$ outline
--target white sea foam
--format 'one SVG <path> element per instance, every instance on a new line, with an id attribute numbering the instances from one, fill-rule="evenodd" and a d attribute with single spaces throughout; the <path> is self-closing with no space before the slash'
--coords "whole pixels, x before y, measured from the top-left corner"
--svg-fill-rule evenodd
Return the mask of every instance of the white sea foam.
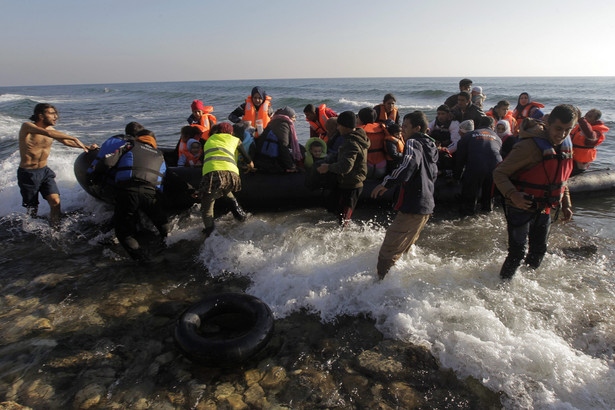
<path id="1" fill-rule="evenodd" d="M 603 407 L 607 403 L 615 403 L 615 393 L 611 387 L 615 381 L 612 330 L 615 326 L 614 310 L 597 314 L 605 305 L 612 306 L 613 283 L 597 283 L 581 287 L 579 283 L 597 280 L 609 273 L 599 261 L 588 268 L 585 261 L 572 261 L 557 253 L 547 255 L 542 267 L 536 273 L 523 268 L 509 285 L 501 286 L 498 275 L 505 252 L 505 224 L 500 214 L 469 221 L 430 223 L 415 247 L 396 264 L 384 281 L 375 281 L 375 264 L 385 228 L 359 223 L 343 231 L 320 210 L 280 215 L 253 215 L 243 224 L 238 224 L 228 215 L 218 220 L 215 234 L 203 244 L 199 258 L 213 276 L 235 271 L 247 276 L 253 281 L 248 291 L 269 304 L 277 318 L 301 309 L 316 313 L 326 322 L 344 314 L 366 314 L 376 319 L 379 327 L 387 336 L 427 345 L 444 366 L 454 369 L 461 377 L 473 376 L 491 388 L 506 392 L 505 403 L 511 407 L 584 408 Z M 552 235 L 554 248 L 570 242 L 566 227 L 556 226 Z M 459 243 L 469 243 L 462 251 L 456 252 Z M 594 312 L 591 325 L 586 317 L 589 312 Z M 571 269 L 580 273 L 570 276 Z"/>

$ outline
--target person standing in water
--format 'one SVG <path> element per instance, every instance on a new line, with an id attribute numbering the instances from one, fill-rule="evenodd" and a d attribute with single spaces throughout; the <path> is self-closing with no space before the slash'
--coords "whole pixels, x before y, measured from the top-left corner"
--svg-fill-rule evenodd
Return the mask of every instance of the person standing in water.
<path id="1" fill-rule="evenodd" d="M 577 109 L 570 105 L 564 104 L 555 107 L 549 116 L 547 124 L 531 119 L 525 119 L 521 125 L 519 135 L 521 139 L 513 148 L 506 158 L 493 172 L 493 179 L 497 187 L 506 199 L 505 210 L 508 235 L 508 254 L 500 270 L 500 277 L 505 280 L 511 279 L 524 259 L 529 267 L 535 269 L 539 267 L 547 250 L 547 242 L 551 221 L 551 210 L 561 207 L 564 222 L 572 218 L 571 202 L 568 188 L 566 183 L 573 169 L 572 143 L 569 135 L 579 116 Z M 529 250 L 526 257 L 525 250 L 529 238 Z"/>
<path id="2" fill-rule="evenodd" d="M 402 188 L 395 207 L 398 212 L 394 220 L 388 228 L 378 256 L 377 271 L 379 279 L 383 279 L 399 258 L 410 249 L 417 240 L 434 209 L 434 185 L 438 170 L 437 166 L 438 152 L 434 139 L 426 134 L 428 122 L 424 113 L 420 111 L 415 111 L 404 116 L 402 124 L 402 132 L 405 143 L 404 156 L 401 163 L 390 175 L 386 176 L 381 184 L 376 186 L 371 193 L 372 199 L 382 195 L 393 186 L 401 184 Z"/>
<path id="3" fill-rule="evenodd" d="M 19 141 L 20 163 L 17 174 L 18 183 L 23 200 L 22 204 L 31 216 L 37 216 L 39 203 L 38 198 L 39 191 L 50 207 L 50 223 L 52 227 L 58 227 L 61 215 L 60 196 L 55 180 L 55 173 L 47 166 L 47 162 L 53 141 L 56 140 L 67 146 L 82 149 L 86 152 L 90 149 L 97 149 L 95 144 L 87 147 L 78 139 L 56 130 L 53 128 L 58 120 L 58 112 L 52 104 L 40 103 L 35 106 L 33 115 L 29 118 L 32 122 L 23 123 L 19 132 Z"/>

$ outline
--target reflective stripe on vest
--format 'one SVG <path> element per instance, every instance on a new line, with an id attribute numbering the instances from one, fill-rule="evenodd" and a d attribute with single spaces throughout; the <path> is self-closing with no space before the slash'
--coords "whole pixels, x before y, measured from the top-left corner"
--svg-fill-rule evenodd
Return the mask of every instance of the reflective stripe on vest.
<path id="1" fill-rule="evenodd" d="M 204 147 L 204 154 L 202 174 L 204 175 L 213 171 L 230 171 L 239 174 L 239 170 L 236 163 L 235 153 L 238 145 L 242 142 L 236 137 L 232 135 L 223 133 L 211 135 Z"/>

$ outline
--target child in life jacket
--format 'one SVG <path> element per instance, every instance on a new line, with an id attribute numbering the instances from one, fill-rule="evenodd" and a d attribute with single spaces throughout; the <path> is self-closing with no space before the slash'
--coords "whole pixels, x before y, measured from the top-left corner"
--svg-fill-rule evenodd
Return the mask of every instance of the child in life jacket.
<path id="1" fill-rule="evenodd" d="M 327 156 L 327 146 L 323 139 L 316 137 L 309 139 L 306 143 L 306 153 L 304 161 L 304 167 L 307 169 L 311 168 L 314 164 L 318 164 L 324 160 Z"/>
<path id="2" fill-rule="evenodd" d="M 403 154 L 404 144 L 402 136 L 402 130 L 400 125 L 396 123 L 390 123 L 387 127 L 388 135 L 385 136 L 385 151 L 387 162 L 387 169 L 388 173 L 394 170 L 401 162 L 403 158 Z"/>
<path id="3" fill-rule="evenodd" d="M 202 158 L 203 152 L 201 143 L 195 139 L 189 139 L 186 144 L 190 148 L 187 152 L 182 153 L 178 161 L 178 166 L 191 167 L 198 167 L 202 166 Z"/>

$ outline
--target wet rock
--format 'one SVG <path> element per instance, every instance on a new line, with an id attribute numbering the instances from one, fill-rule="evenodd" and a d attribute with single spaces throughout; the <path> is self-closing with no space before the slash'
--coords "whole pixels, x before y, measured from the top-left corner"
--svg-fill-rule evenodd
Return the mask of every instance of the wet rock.
<path id="1" fill-rule="evenodd" d="M 267 370 L 259 384 L 265 389 L 275 390 L 281 387 L 287 380 L 286 370 L 282 367 L 276 366 Z"/>
<path id="2" fill-rule="evenodd" d="M 422 396 L 420 393 L 407 384 L 402 382 L 393 382 L 388 388 L 388 392 L 393 399 L 396 404 L 402 408 L 407 409 L 415 409 L 421 407 L 424 403 Z"/>
<path id="3" fill-rule="evenodd" d="M 249 370 L 244 373 L 244 377 L 246 384 L 248 387 L 253 385 L 253 384 L 257 383 L 262 379 L 263 375 L 261 371 L 257 369 L 252 369 L 250 370 Z"/>
<path id="4" fill-rule="evenodd" d="M 55 395 L 55 391 L 52 386 L 45 384 L 41 379 L 37 379 L 23 389 L 20 393 L 24 398 L 24 402 L 35 407 L 51 406 Z"/>
<path id="5" fill-rule="evenodd" d="M 180 392 L 170 392 L 166 394 L 168 398 L 171 403 L 172 404 L 181 408 L 186 407 L 187 401 L 185 396 L 184 393 Z"/>
<path id="6" fill-rule="evenodd" d="M 73 403 L 73 407 L 76 409 L 89 409 L 97 405 L 104 396 L 107 390 L 102 386 L 98 384 L 93 383 L 86 386 L 82 389 L 78 391 L 74 398 Z"/>
<path id="7" fill-rule="evenodd" d="M 38 285 L 50 288 L 56 287 L 59 283 L 73 278 L 69 275 L 65 274 L 50 273 L 48 274 L 41 275 L 32 280 L 32 285 Z"/>
<path id="8" fill-rule="evenodd" d="M 5 398 L 10 401 L 16 400 L 18 397 L 18 392 L 24 383 L 24 379 L 20 378 L 21 379 L 16 380 L 7 390 Z"/>
<path id="9" fill-rule="evenodd" d="M 358 357 L 358 363 L 360 368 L 368 372 L 387 378 L 395 377 L 402 373 L 404 369 L 402 363 L 389 357 L 387 357 L 377 351 L 367 350 L 361 353 Z"/>
<path id="10" fill-rule="evenodd" d="M 196 410 L 218 410 L 218 406 L 215 402 L 214 400 L 210 399 L 203 402 L 199 402 L 196 407 Z"/>
<path id="11" fill-rule="evenodd" d="M 254 407 L 261 408 L 269 408 L 270 406 L 265 396 L 265 393 L 262 387 L 258 384 L 253 384 L 244 392 L 244 401 L 248 404 Z"/>
<path id="12" fill-rule="evenodd" d="M 243 410 L 248 409 L 248 405 L 244 402 L 242 397 L 241 394 L 235 393 L 234 393 L 225 399 L 233 410 Z"/>
<path id="13" fill-rule="evenodd" d="M 231 383 L 224 383 L 216 387 L 214 394 L 215 399 L 219 401 L 219 402 L 224 400 L 229 397 L 229 396 L 235 392 L 235 389 Z"/>
<path id="14" fill-rule="evenodd" d="M 158 364 L 163 365 L 165 365 L 173 361 L 176 356 L 176 354 L 175 353 L 170 351 L 158 356 L 155 360 Z"/>
<path id="15" fill-rule="evenodd" d="M 195 406 L 198 403 L 200 403 L 206 393 L 207 389 L 207 385 L 199 383 L 195 380 L 191 380 L 188 384 L 189 394 L 189 398 L 191 402 L 191 406 Z"/>
<path id="16" fill-rule="evenodd" d="M 34 325 L 34 329 L 39 330 L 53 330 L 53 327 L 50 320 L 46 318 L 41 318 L 36 321 Z"/>
<path id="17" fill-rule="evenodd" d="M 345 375 L 342 379 L 342 386 L 347 393 L 352 397 L 357 398 L 367 399 L 368 395 L 371 395 L 369 387 L 369 380 L 365 377 L 361 375 L 355 374 Z"/>
<path id="18" fill-rule="evenodd" d="M 100 306 L 97 310 L 98 313 L 104 316 L 112 318 L 118 318 L 122 317 L 126 315 L 128 311 L 126 307 L 120 305 L 114 304 L 105 304 Z"/>
<path id="19" fill-rule="evenodd" d="M 3 401 L 5 402 L 0 402 L 0 410 L 32 410 L 32 408 L 30 407 L 24 406 L 15 402 L 11 401 Z"/>

